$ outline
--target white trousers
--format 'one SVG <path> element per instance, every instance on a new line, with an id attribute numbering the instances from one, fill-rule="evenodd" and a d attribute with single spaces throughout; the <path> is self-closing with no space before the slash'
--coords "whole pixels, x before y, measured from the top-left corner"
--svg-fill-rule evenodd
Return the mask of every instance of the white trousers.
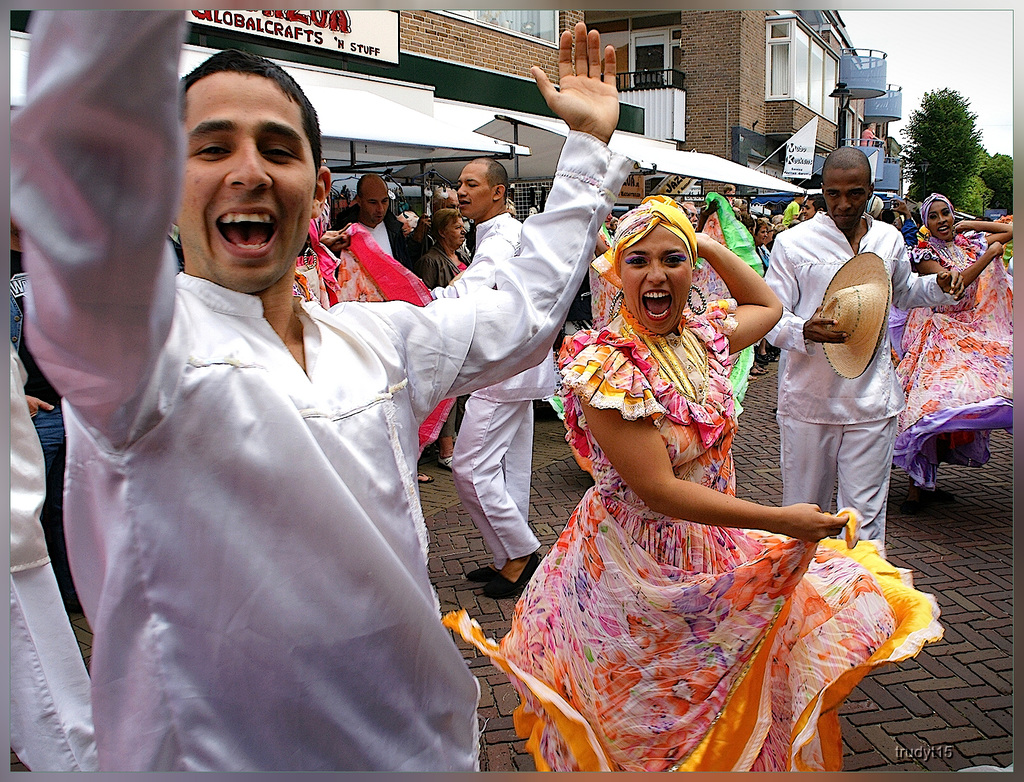
<path id="1" fill-rule="evenodd" d="M 98 766 L 90 698 L 90 680 L 75 636 L 65 610 L 51 565 L 46 565 L 11 573 L 10 652 L 10 747 L 32 772 L 97 771 Z"/>
<path id="2" fill-rule="evenodd" d="M 532 463 L 533 401 L 497 402 L 470 395 L 455 447 L 452 467 L 455 486 L 461 501 L 493 556 L 494 567 L 500 570 L 510 560 L 526 556 L 539 549 L 541 545 L 528 524 Z"/>
<path id="3" fill-rule="evenodd" d="M 862 515 L 860 539 L 874 541 L 883 557 L 885 553 L 885 519 L 897 424 L 896 417 L 855 424 L 837 425 L 815 424 L 777 415 L 780 435 L 780 457 L 783 486 L 783 504 L 816 503 L 823 511 L 831 512 L 848 506 L 856 510 Z M 836 497 L 836 507 L 831 506 L 834 493 Z"/>

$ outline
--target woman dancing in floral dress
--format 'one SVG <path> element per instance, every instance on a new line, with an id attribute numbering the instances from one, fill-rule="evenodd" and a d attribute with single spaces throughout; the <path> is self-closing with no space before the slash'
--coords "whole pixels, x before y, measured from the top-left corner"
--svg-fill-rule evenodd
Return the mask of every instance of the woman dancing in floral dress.
<path id="1" fill-rule="evenodd" d="M 1012 239 L 1012 224 L 978 221 L 955 222 L 952 204 L 944 195 L 932 194 L 922 203 L 920 215 L 929 235 L 910 251 L 911 262 L 919 275 L 955 269 L 961 272 L 965 294 L 954 304 L 933 308 L 917 308 L 907 313 L 898 345 L 901 358 L 896 370 L 907 396 L 907 408 L 900 414 L 893 461 L 910 475 L 908 495 L 900 510 L 905 513 L 915 513 L 923 503 L 953 500 L 952 495 L 936 486 L 938 463 L 945 462 L 978 467 L 989 461 L 989 441 L 991 429 L 1012 429 L 1013 390 L 1012 385 L 1012 280 L 1001 260 L 1004 244 Z M 905 314 L 896 312 L 895 323 Z"/>
<path id="2" fill-rule="evenodd" d="M 498 646 L 462 611 L 444 619 L 508 673 L 522 700 L 514 721 L 541 770 L 838 770 L 843 754 L 837 712 L 843 699 L 871 667 L 915 655 L 925 643 L 941 636 L 934 599 L 912 589 L 870 544 L 829 539 L 848 528 L 847 512 L 830 516 L 814 505 L 767 507 L 736 498 L 731 447 L 736 425 L 729 376 L 730 355 L 760 339 L 781 316 L 778 301 L 754 270 L 716 241 L 696 234 L 686 216 L 670 199 L 654 196 L 621 220 L 611 252 L 612 281 L 624 291 L 619 314 L 601 331 L 581 331 L 566 340 L 561 355 L 568 440 L 592 465 L 595 479 L 516 606 L 510 631 Z M 689 295 L 693 262 L 699 253 L 725 281 L 733 298 L 705 303 Z"/>

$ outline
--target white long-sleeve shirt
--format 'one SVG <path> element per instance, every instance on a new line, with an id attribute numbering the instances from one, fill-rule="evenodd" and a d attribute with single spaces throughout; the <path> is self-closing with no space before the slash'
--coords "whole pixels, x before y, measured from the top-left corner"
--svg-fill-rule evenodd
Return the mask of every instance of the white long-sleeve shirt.
<path id="1" fill-rule="evenodd" d="M 476 225 L 476 245 L 472 262 L 465 272 L 448 287 L 435 289 L 434 294 L 436 298 L 465 296 L 477 288 L 494 288 L 499 268 L 508 261 L 519 251 L 523 224 L 507 213 L 502 213 Z M 549 352 L 540 363 L 500 382 L 475 391 L 474 395 L 495 402 L 525 401 L 546 398 L 554 393 L 556 382 L 554 363 Z"/>
<path id="2" fill-rule="evenodd" d="M 177 66 L 184 19 L 182 12 L 34 13 L 26 105 L 12 121 L 12 212 L 22 229 L 27 273 L 40 280 L 28 305 L 37 360 L 64 398 L 68 445 L 65 512 L 69 553 L 79 595 L 94 632 L 91 668 L 96 733 L 101 769 L 338 770 L 471 770 L 477 767 L 477 684 L 440 619 L 426 564 L 426 535 L 415 482 L 419 424 L 440 400 L 488 385 L 541 360 L 586 270 L 594 238 L 629 165 L 585 133 L 569 134 L 546 211 L 524 225 L 521 258 L 496 271 L 496 289 L 419 308 L 403 303 L 347 304 L 330 313 L 307 303 L 303 313 L 305 373 L 263 317 L 261 299 L 176 272 L 165 234 L 179 204 L 183 148 L 179 116 Z"/>
<path id="3" fill-rule="evenodd" d="M 887 335 L 865 372 L 855 380 L 842 377 L 828 363 L 821 343 L 805 341 L 802 327 L 822 303 L 824 293 L 835 274 L 853 254 L 849 241 L 826 212 L 820 211 L 812 219 L 776 235 L 765 280 L 783 304 L 783 316 L 767 336 L 770 342 L 785 351 L 780 361 L 778 393 L 778 410 L 781 415 L 812 423 L 845 424 L 879 420 L 898 414 L 905 407 L 905 397 L 892 365 Z M 902 308 L 936 305 L 953 301 L 952 297 L 942 292 L 933 275 L 919 276 L 911 270 L 902 234 L 892 226 L 865 215 L 868 227 L 857 252 L 873 252 L 881 257 L 892 280 L 893 304 Z"/>
<path id="4" fill-rule="evenodd" d="M 38 435 L 32 422 L 24 392 L 24 385 L 27 375 L 12 344 L 10 350 L 11 427 L 10 472 L 11 479 L 10 488 L 10 569 L 12 573 L 43 566 L 50 562 L 40 517 L 46 494 L 44 458 Z"/>

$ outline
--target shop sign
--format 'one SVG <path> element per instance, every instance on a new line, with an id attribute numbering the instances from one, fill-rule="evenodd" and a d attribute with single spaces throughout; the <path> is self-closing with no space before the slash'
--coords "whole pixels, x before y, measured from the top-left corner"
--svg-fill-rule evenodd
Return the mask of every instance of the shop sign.
<path id="1" fill-rule="evenodd" d="M 643 199 L 645 195 L 645 179 L 644 175 L 634 173 L 630 173 L 627 177 L 620 190 L 616 202 L 623 204 L 639 204 Z"/>
<path id="2" fill-rule="evenodd" d="M 300 44 L 327 51 L 394 64 L 398 64 L 399 32 L 399 13 L 394 11 L 358 10 L 349 11 L 333 10 L 284 11 L 280 10 L 194 10 L 189 12 L 188 20 L 193 24 L 240 32 L 277 42 Z"/>
<path id="3" fill-rule="evenodd" d="M 804 179 L 812 176 L 815 150 L 818 117 L 816 115 L 790 138 L 786 146 L 786 155 L 783 176 L 787 178 Z"/>
<path id="4" fill-rule="evenodd" d="M 676 174 L 671 174 L 664 177 L 651 194 L 673 196 L 681 196 L 690 192 L 694 181 L 692 177 L 687 177 Z"/>

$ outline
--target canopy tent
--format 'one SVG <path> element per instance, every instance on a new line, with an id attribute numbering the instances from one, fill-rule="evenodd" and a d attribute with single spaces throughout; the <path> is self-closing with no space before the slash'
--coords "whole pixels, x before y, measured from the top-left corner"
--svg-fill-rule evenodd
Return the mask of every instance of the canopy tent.
<path id="1" fill-rule="evenodd" d="M 532 153 L 528 158 L 514 158 L 509 172 L 513 179 L 540 179 L 552 177 L 568 128 L 561 120 L 538 115 L 511 111 L 498 111 L 471 104 L 438 99 L 435 103 L 435 117 L 448 123 L 489 135 L 507 142 L 527 145 Z M 770 190 L 801 193 L 804 189 L 786 181 L 711 154 L 676 150 L 674 144 L 623 131 L 615 131 L 609 144 L 613 150 L 633 159 L 641 169 L 667 175 L 671 174 Z M 440 163 L 432 167 L 449 179 L 456 179 L 461 171 L 457 166 Z"/>
<path id="2" fill-rule="evenodd" d="M 461 166 L 463 161 L 482 156 L 495 156 L 509 158 L 514 154 L 528 156 L 532 150 L 524 146 L 517 146 L 449 124 L 423 113 L 367 91 L 330 87 L 303 87 L 317 111 L 321 127 L 323 153 L 333 171 L 344 171 L 393 169 L 445 160 Z"/>
<path id="3" fill-rule="evenodd" d="M 428 114 L 370 91 L 384 89 L 387 85 L 275 60 L 302 88 L 317 111 L 321 129 L 323 155 L 333 171 L 387 170 L 415 164 L 418 170 L 423 165 L 446 158 L 461 170 L 462 161 L 482 156 L 508 157 L 531 155 L 528 147 L 518 146 L 444 122 Z M 25 100 L 27 65 L 30 37 L 21 35 L 11 38 L 11 108 L 23 105 Z M 184 46 L 179 66 L 180 76 L 188 73 L 215 51 L 193 46 Z M 433 90 L 426 90 L 426 97 L 414 96 L 419 104 L 433 105 Z M 329 86 L 329 82 L 341 80 L 361 88 Z M 390 87 L 394 93 L 402 88 Z"/>

